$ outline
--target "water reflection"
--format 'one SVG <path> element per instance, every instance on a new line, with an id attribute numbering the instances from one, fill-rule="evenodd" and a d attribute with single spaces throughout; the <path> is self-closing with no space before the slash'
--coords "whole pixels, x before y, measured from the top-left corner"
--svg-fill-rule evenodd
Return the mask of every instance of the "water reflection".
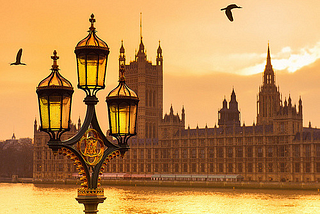
<path id="1" fill-rule="evenodd" d="M 106 201 L 98 207 L 101 214 L 105 213 L 112 214 L 132 214 L 136 213 L 157 214 L 186 214 L 213 213 L 217 214 L 232 213 L 244 214 L 251 213 L 267 214 L 282 213 L 320 213 L 320 196 L 318 192 L 308 191 L 269 190 L 213 189 L 187 188 L 151 187 L 132 187 L 105 187 L 105 191 Z M 83 205 L 77 203 L 75 199 L 78 186 L 54 185 L 55 186 L 44 185 L 22 184 L 3 184 L 0 184 L 0 213 L 19 214 L 44 214 L 62 213 L 66 214 L 83 213 Z"/>

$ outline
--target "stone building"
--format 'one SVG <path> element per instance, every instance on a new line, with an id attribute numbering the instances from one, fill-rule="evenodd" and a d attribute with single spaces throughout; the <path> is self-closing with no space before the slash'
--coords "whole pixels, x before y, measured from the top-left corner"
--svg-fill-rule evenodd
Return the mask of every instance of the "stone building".
<path id="1" fill-rule="evenodd" d="M 119 159 L 113 160 L 107 168 L 107 172 L 124 172 L 136 174 L 237 174 L 242 175 L 246 181 L 288 181 L 301 182 L 320 181 L 320 130 L 315 128 L 303 127 L 302 102 L 300 97 L 297 106 L 292 104 L 291 96 L 283 102 L 279 90 L 275 83 L 275 74 L 271 62 L 270 50 L 268 45 L 266 65 L 263 75 L 263 82 L 259 90 L 257 105 L 257 123 L 250 126 L 240 125 L 240 113 L 235 91 L 232 90 L 229 106 L 225 98 L 221 108 L 218 113 L 218 127 L 208 128 L 185 129 L 185 109 L 182 109 L 181 117 L 173 112 L 173 107 L 170 108 L 170 113 L 165 115 L 160 123 L 158 140 L 148 136 L 144 139 L 132 139 L 130 145 L 131 149 L 123 160 Z M 128 81 L 134 81 L 127 76 Z M 144 108 L 143 103 L 138 108 Z"/>
<path id="2" fill-rule="evenodd" d="M 169 114 L 163 115 L 163 61 L 162 50 L 159 43 L 155 65 L 148 61 L 143 42 L 141 37 L 139 49 L 135 56 L 135 60 L 126 65 L 125 49 L 122 42 L 120 50 L 119 65 L 125 65 L 126 71 L 125 75 L 128 86 L 136 92 L 140 98 L 138 114 L 137 128 L 138 134 L 129 140 L 130 149 L 123 158 L 114 158 L 106 167 L 105 172 L 109 173 L 148 174 L 199 174 L 203 175 L 214 174 L 238 174 L 243 176 L 245 181 L 277 181 L 308 182 L 320 181 L 320 129 L 310 127 L 303 127 L 303 107 L 301 98 L 299 98 L 298 106 L 292 104 L 291 96 L 283 101 L 275 81 L 275 75 L 271 62 L 270 50 L 268 45 L 266 65 L 263 74 L 263 82 L 258 92 L 256 124 L 248 126 L 240 123 L 240 114 L 234 88 L 232 91 L 229 103 L 224 99 L 221 108 L 218 112 L 218 126 L 192 129 L 185 127 L 185 110 L 182 106 L 181 115 L 174 113 L 172 105 Z M 35 123 L 34 172 L 34 179 L 54 178 L 61 179 L 71 178 L 74 169 L 72 163 L 59 156 L 53 157 L 46 145 L 48 138 L 45 133 L 39 132 Z M 74 125 L 70 133 L 64 133 L 65 138 L 72 135 L 78 130 Z"/>
<path id="3" fill-rule="evenodd" d="M 36 119 L 34 122 L 34 145 L 33 152 L 33 179 L 35 183 L 40 182 L 64 182 L 68 179 L 73 179 L 77 172 L 73 162 L 69 160 L 66 156 L 58 155 L 54 155 L 52 151 L 48 146 L 47 143 L 50 139 L 48 134 L 44 132 L 40 131 Z M 80 118 L 78 122 L 78 127 L 72 123 L 70 127 L 70 131 L 66 132 L 62 135 L 62 140 L 65 140 L 75 135 L 81 126 Z"/>

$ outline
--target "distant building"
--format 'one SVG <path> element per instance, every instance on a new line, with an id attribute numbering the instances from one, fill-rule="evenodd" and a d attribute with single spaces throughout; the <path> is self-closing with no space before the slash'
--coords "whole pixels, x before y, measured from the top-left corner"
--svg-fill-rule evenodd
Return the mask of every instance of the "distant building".
<path id="1" fill-rule="evenodd" d="M 229 106 L 225 98 L 221 108 L 218 113 L 218 127 L 208 128 L 185 129 L 185 109 L 182 108 L 181 117 L 173 112 L 173 106 L 160 122 L 158 140 L 153 139 L 148 136 L 144 139 L 131 140 L 130 145 L 131 149 L 124 159 L 114 159 L 107 167 L 107 172 L 125 172 L 135 174 L 238 174 L 243 176 L 245 181 L 286 181 L 303 182 L 320 181 L 320 130 L 315 128 L 303 127 L 302 100 L 298 100 L 298 106 L 292 104 L 291 96 L 283 102 L 278 88 L 275 84 L 275 76 L 271 61 L 270 50 L 268 45 L 267 61 L 263 76 L 263 83 L 259 90 L 257 105 L 257 123 L 250 126 L 240 125 L 240 113 L 235 91 L 232 90 Z M 137 81 L 127 76 L 127 82 L 133 82 Z M 145 108 L 144 103 L 140 102 L 138 108 Z M 138 92 L 139 98 L 142 95 Z M 150 80 L 146 78 L 146 83 Z"/>
<path id="2" fill-rule="evenodd" d="M 12 138 L 4 141 L 0 141 L 0 178 L 10 178 L 14 175 L 19 177 L 30 178 L 32 177 L 33 155 L 33 146 L 31 138 L 19 138 L 18 140 L 13 132 Z"/>
<path id="3" fill-rule="evenodd" d="M 60 155 L 54 155 L 52 151 L 48 146 L 47 143 L 50 139 L 48 134 L 39 130 L 36 119 L 34 122 L 34 132 L 33 167 L 33 176 L 34 182 L 63 182 L 69 179 L 75 179 L 75 173 L 77 173 L 76 169 L 72 161 L 68 160 L 67 157 Z M 81 126 L 81 122 L 79 118 L 78 123 L 78 129 L 75 124 L 71 124 L 70 131 L 63 134 L 62 136 L 62 140 L 65 140 L 75 135 Z"/>
<path id="4" fill-rule="evenodd" d="M 297 106 L 292 103 L 291 96 L 283 101 L 278 88 L 275 83 L 275 76 L 271 61 L 270 50 L 268 45 L 266 68 L 263 73 L 263 82 L 259 90 L 257 104 L 257 122 L 249 126 L 241 125 L 240 116 L 235 90 L 233 88 L 229 104 L 225 98 L 218 113 L 218 126 L 192 129 L 185 127 L 185 110 L 183 106 L 181 116 L 173 110 L 172 105 L 169 114 L 163 115 L 163 61 L 162 50 L 159 43 L 155 65 L 148 61 L 143 42 L 141 37 L 139 49 L 135 56 L 135 60 L 126 65 L 125 49 L 122 42 L 120 50 L 119 64 L 124 64 L 126 69 L 126 84 L 138 94 L 140 100 L 139 105 L 137 127 L 137 136 L 130 139 L 130 149 L 123 158 L 114 158 L 106 167 L 105 172 L 114 173 L 145 174 L 213 174 L 242 175 L 246 181 L 278 181 L 307 182 L 320 181 L 320 129 L 310 127 L 303 127 L 302 101 L 300 97 Z M 72 162 L 61 156 L 53 156 L 51 151 L 46 144 L 49 139 L 46 133 L 39 131 L 35 121 L 34 144 L 34 179 L 39 181 L 49 179 L 71 179 L 76 171 Z M 73 136 L 81 125 L 79 120 L 78 129 L 73 124 L 71 131 L 62 135 L 66 138 Z"/>

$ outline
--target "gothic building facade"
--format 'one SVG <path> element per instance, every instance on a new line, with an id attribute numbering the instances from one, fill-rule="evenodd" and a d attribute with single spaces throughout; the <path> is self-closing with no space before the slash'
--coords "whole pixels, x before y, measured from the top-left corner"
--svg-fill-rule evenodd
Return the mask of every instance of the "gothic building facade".
<path id="1" fill-rule="evenodd" d="M 106 167 L 105 173 L 126 173 L 134 175 L 169 174 L 199 174 L 203 175 L 218 174 L 242 175 L 246 181 L 277 181 L 308 182 L 320 181 L 320 129 L 310 127 L 303 127 L 302 100 L 298 100 L 298 106 L 292 104 L 291 96 L 283 101 L 275 80 L 275 75 L 271 62 L 270 50 L 268 45 L 266 65 L 263 74 L 263 82 L 258 93 L 256 122 L 249 126 L 241 124 L 238 103 L 234 88 L 232 91 L 229 103 L 224 99 L 221 108 L 218 112 L 218 126 L 192 129 L 185 127 L 185 110 L 183 106 L 180 115 L 174 112 L 172 105 L 169 114 L 163 115 L 163 61 L 162 50 L 159 43 L 155 65 L 148 61 L 143 42 L 141 37 L 138 51 L 135 56 L 135 60 L 126 65 L 125 49 L 122 42 L 120 50 L 119 65 L 125 65 L 126 73 L 126 82 L 130 88 L 134 90 L 140 98 L 138 114 L 137 129 L 138 135 L 129 140 L 130 149 L 123 158 L 113 158 Z M 35 123 L 34 144 L 34 178 L 40 179 L 51 178 L 57 178 L 62 179 L 71 178 L 74 170 L 72 163 L 67 161 L 64 157 L 50 155 L 51 151 L 46 146 L 47 138 L 46 134 L 39 132 Z M 71 132 L 63 134 L 72 136 L 78 130 L 74 125 Z"/>

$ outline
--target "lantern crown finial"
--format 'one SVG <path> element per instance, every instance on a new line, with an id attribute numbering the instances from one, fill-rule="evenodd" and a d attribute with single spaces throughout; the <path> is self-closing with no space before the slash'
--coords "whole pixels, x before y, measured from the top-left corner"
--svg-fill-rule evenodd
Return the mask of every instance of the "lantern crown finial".
<path id="1" fill-rule="evenodd" d="M 57 61 L 59 58 L 57 55 L 57 51 L 55 50 L 54 49 L 53 56 L 50 57 L 53 59 L 52 70 L 58 70 L 58 66 L 59 67 L 57 63 Z"/>
<path id="2" fill-rule="evenodd" d="M 95 18 L 94 20 L 94 15 L 92 12 L 91 17 L 89 20 L 91 24 L 91 27 L 89 28 L 90 32 L 91 32 L 95 31 L 94 22 L 96 22 Z"/>
<path id="3" fill-rule="evenodd" d="M 49 76 L 48 76 L 40 82 L 37 88 L 39 90 L 41 90 L 51 88 L 63 88 L 67 90 L 72 90 L 73 92 L 73 88 L 71 83 L 59 73 L 58 68 L 57 60 L 59 59 L 59 56 L 57 56 L 57 51 L 55 50 L 54 49 L 53 56 L 50 57 L 53 59 L 52 69 L 51 69 L 52 71 Z"/>
<path id="4" fill-rule="evenodd" d="M 74 51 L 85 48 L 85 49 L 90 48 L 90 49 L 93 48 L 99 49 L 106 52 L 109 52 L 109 49 L 107 44 L 101 39 L 96 35 L 96 31 L 94 26 L 94 22 L 96 22 L 96 19 L 94 18 L 94 14 L 91 14 L 91 18 L 89 20 L 91 24 L 91 25 L 88 32 L 89 32 L 88 36 L 80 41 L 77 45 L 75 49 L 77 49 Z"/>

